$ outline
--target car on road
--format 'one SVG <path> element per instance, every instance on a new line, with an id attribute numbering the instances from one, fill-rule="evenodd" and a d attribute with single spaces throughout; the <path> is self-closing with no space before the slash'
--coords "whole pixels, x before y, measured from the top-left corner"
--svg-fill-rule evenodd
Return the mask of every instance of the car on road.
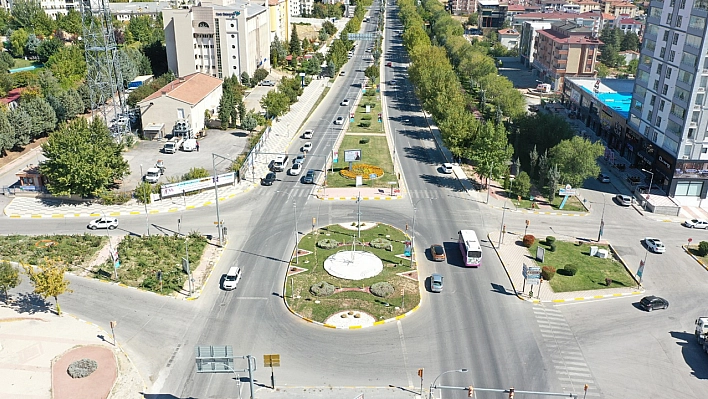
<path id="1" fill-rule="evenodd" d="M 294 163 L 290 169 L 288 171 L 288 175 L 295 176 L 300 174 L 303 168 L 302 165 L 302 163 Z"/>
<path id="2" fill-rule="evenodd" d="M 626 206 L 631 206 L 633 202 L 633 198 L 632 197 L 627 195 L 617 194 L 614 198 L 614 199 L 619 205 Z"/>
<path id="3" fill-rule="evenodd" d="M 347 55 L 348 58 L 352 58 L 354 54 L 353 53 L 352 51 L 349 51 Z"/>
<path id="4" fill-rule="evenodd" d="M 342 70 L 341 72 L 340 70 L 339 76 L 345 76 L 345 74 L 346 74 L 344 70 Z"/>
<path id="5" fill-rule="evenodd" d="M 392 86 L 396 84 L 396 81 L 394 80 L 390 80 L 389 82 L 389 86 L 390 85 Z"/>
<path id="6" fill-rule="evenodd" d="M 304 154 L 300 154 L 296 156 L 293 161 L 293 164 L 301 164 L 304 162 L 305 156 Z"/>
<path id="7" fill-rule="evenodd" d="M 432 257 L 434 261 L 445 261 L 446 258 L 445 255 L 444 247 L 440 244 L 432 244 L 430 248 L 431 257 Z"/>
<path id="8" fill-rule="evenodd" d="M 103 217 L 98 219 L 90 221 L 87 227 L 92 230 L 101 229 L 107 229 L 112 230 L 118 227 L 119 222 L 118 222 L 117 218 L 113 217 Z"/>
<path id="9" fill-rule="evenodd" d="M 339 125 L 343 125 L 344 123 L 344 118 L 342 116 L 338 116 L 334 122 L 335 124 Z"/>
<path id="10" fill-rule="evenodd" d="M 602 183 L 610 183 L 611 181 L 609 176 L 602 173 L 600 173 L 597 178 Z"/>
<path id="11" fill-rule="evenodd" d="M 431 275 L 430 280 L 430 287 L 432 292 L 438 293 L 442 292 L 443 288 L 443 276 L 437 273 L 435 273 Z"/>
<path id="12" fill-rule="evenodd" d="M 640 307 L 645 310 L 649 312 L 656 309 L 667 309 L 670 303 L 666 299 L 651 295 L 653 296 L 647 296 L 642 298 L 639 303 Z"/>
<path id="13" fill-rule="evenodd" d="M 271 186 L 276 179 L 276 173 L 274 172 L 270 172 L 261 180 L 261 184 L 264 186 Z"/>
<path id="14" fill-rule="evenodd" d="M 682 223 L 685 227 L 691 228 L 695 228 L 708 229 L 708 221 L 700 219 L 690 219 L 692 220 L 687 220 Z"/>
<path id="15" fill-rule="evenodd" d="M 309 130 L 305 130 L 302 136 L 303 139 L 312 139 L 315 131 L 307 129 Z"/>
<path id="16" fill-rule="evenodd" d="M 307 171 L 305 176 L 303 177 L 302 182 L 306 184 L 314 184 L 315 182 L 315 171 L 312 169 L 311 169 Z"/>
<path id="17" fill-rule="evenodd" d="M 656 238 L 646 237 L 644 241 L 646 245 L 649 250 L 655 253 L 665 253 L 666 249 L 664 245 L 660 239 Z"/>
<path id="18" fill-rule="evenodd" d="M 148 168 L 146 173 L 144 177 L 144 181 L 145 181 L 152 184 L 157 183 L 159 179 L 162 174 L 162 170 L 159 168 L 156 167 L 152 168 Z"/>
<path id="19" fill-rule="evenodd" d="M 441 167 L 441 169 L 442 173 L 447 174 L 452 174 L 453 172 L 453 165 L 450 163 L 443 163 Z"/>
<path id="20" fill-rule="evenodd" d="M 392 62 L 388 61 L 390 62 L 387 62 L 386 66 L 388 67 L 392 67 Z"/>
<path id="21" fill-rule="evenodd" d="M 307 141 L 309 142 L 305 142 L 303 146 L 301 147 L 301 151 L 303 152 L 307 152 L 311 151 L 313 146 L 312 143 L 312 142 Z"/>
<path id="22" fill-rule="evenodd" d="M 241 278 L 241 269 L 237 266 L 232 266 L 224 277 L 223 284 L 223 288 L 226 290 L 232 290 L 236 288 Z"/>
<path id="23" fill-rule="evenodd" d="M 270 80 L 264 80 L 260 82 L 261 87 L 262 86 L 275 86 L 275 82 Z"/>
<path id="24" fill-rule="evenodd" d="M 348 106 L 350 102 L 349 103 L 349 99 L 345 99 L 341 101 L 340 105 L 343 106 Z"/>

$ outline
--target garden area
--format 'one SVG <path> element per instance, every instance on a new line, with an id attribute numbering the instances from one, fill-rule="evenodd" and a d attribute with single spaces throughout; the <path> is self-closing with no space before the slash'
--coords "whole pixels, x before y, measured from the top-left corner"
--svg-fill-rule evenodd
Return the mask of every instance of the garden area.
<path id="1" fill-rule="evenodd" d="M 190 269 L 193 270 L 197 268 L 207 243 L 206 238 L 198 233 L 190 233 L 188 237 L 155 235 L 147 237 L 141 237 L 125 236 L 117 247 L 120 263 L 118 270 L 118 279 L 122 284 L 151 291 L 156 293 L 169 294 L 181 290 L 188 277 L 182 267 L 182 258 L 189 252 Z M 94 270 L 95 276 L 101 279 L 112 280 L 114 275 L 114 266 L 111 258 Z M 161 271 L 162 286 L 157 272 Z"/>
<path id="2" fill-rule="evenodd" d="M 708 266 L 708 241 L 700 241 L 698 245 L 689 245 L 686 247 L 687 251 L 703 264 L 704 266 Z"/>
<path id="3" fill-rule="evenodd" d="M 383 123 L 378 121 L 378 116 L 382 111 L 381 101 L 379 97 L 380 95 L 374 88 L 368 87 L 355 108 L 354 123 L 349 123 L 349 131 L 352 132 L 379 133 L 384 134 Z M 370 112 L 366 113 L 366 106 L 370 105 Z"/>
<path id="4" fill-rule="evenodd" d="M 555 210 L 582 212 L 587 212 L 587 210 L 579 199 L 575 196 L 570 196 L 561 210 L 559 205 L 563 202 L 563 197 L 556 196 L 551 202 L 544 198 L 539 201 L 538 197 L 533 201 L 523 197 L 519 202 L 518 197 L 510 198 L 511 196 L 507 195 L 516 207 L 520 209 L 539 209 L 539 205 L 549 205 Z"/>
<path id="5" fill-rule="evenodd" d="M 366 251 L 378 257 L 383 263 L 383 270 L 375 276 L 358 280 L 352 280 L 335 277 L 327 272 L 324 267 L 325 261 L 328 257 L 341 251 L 349 251 L 353 249 L 352 242 L 357 235 L 356 224 L 344 226 L 340 225 L 332 225 L 318 229 L 302 238 L 298 244 L 299 260 L 292 259 L 286 282 L 284 295 L 289 307 L 300 316 L 322 323 L 329 317 L 340 312 L 364 312 L 378 321 L 391 318 L 403 314 L 419 304 L 420 296 L 417 270 L 410 268 L 410 259 L 402 256 L 407 236 L 401 231 L 389 225 L 379 224 L 373 226 L 368 223 L 361 225 L 361 237 L 356 240 L 356 251 Z"/>
<path id="6" fill-rule="evenodd" d="M 333 165 L 334 172 L 327 172 L 326 181 L 327 187 L 356 187 L 356 174 L 363 176 L 363 183 L 364 187 L 389 188 L 388 182 L 397 180 L 393 173 L 393 164 L 385 135 L 377 136 L 346 134 L 339 148 L 338 162 Z M 361 160 L 353 163 L 353 174 L 348 171 L 349 163 L 344 161 L 344 151 L 350 149 L 361 149 Z M 377 174 L 377 178 L 372 180 L 368 178 L 371 173 Z"/>
<path id="7" fill-rule="evenodd" d="M 559 241 L 550 236 L 543 240 L 537 240 L 529 235 L 524 237 L 523 243 L 528 249 L 534 259 L 538 246 L 545 248 L 545 261 L 537 264 L 542 268 L 542 278 L 549 283 L 554 292 L 567 292 L 611 288 L 625 288 L 638 285 L 628 272 L 623 264 L 612 256 L 612 252 L 608 245 L 576 241 L 571 242 L 565 241 Z M 610 258 L 602 258 L 590 255 L 591 246 L 596 246 L 601 250 L 607 250 L 610 254 Z"/>
<path id="8" fill-rule="evenodd" d="M 78 267 L 87 267 L 89 262 L 93 259 L 107 241 L 107 237 L 88 234 L 78 234 L 74 235 L 46 235 L 34 236 L 18 235 L 0 236 L 0 259 L 8 261 L 14 261 L 32 265 L 37 265 L 46 259 L 52 259 L 60 265 L 66 265 L 70 271 Z"/>

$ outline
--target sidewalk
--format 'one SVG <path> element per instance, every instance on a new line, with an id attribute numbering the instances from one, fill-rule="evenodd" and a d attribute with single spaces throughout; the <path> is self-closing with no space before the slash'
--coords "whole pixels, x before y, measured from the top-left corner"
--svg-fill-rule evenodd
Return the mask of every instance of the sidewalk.
<path id="1" fill-rule="evenodd" d="M 523 265 L 532 266 L 538 266 L 533 257 L 529 254 L 528 249 L 520 245 L 523 234 L 508 232 L 503 236 L 501 245 L 499 245 L 499 231 L 493 231 L 486 235 L 502 263 L 511 283 L 511 289 L 500 288 L 510 294 L 515 295 L 524 300 L 536 303 L 543 302 L 549 302 L 556 303 L 625 296 L 642 294 L 644 290 L 639 290 L 635 288 L 613 288 L 572 292 L 554 293 L 547 284 L 542 283 L 540 290 L 538 286 L 530 287 L 527 283 L 524 287 Z M 533 297 L 529 297 L 529 291 L 533 291 Z"/>
<path id="2" fill-rule="evenodd" d="M 141 398 L 140 392 L 145 390 L 144 384 L 138 372 L 123 352 L 112 345 L 112 336 L 97 326 L 75 318 L 65 313 L 61 318 L 37 303 L 44 303 L 28 294 L 14 294 L 11 298 L 11 308 L 4 304 L 0 305 L 0 368 L 4 383 L 0 385 L 0 398 L 44 399 L 95 398 Z M 67 375 L 66 366 L 76 359 L 86 357 L 98 361 L 99 369 L 86 378 L 73 379 Z"/>

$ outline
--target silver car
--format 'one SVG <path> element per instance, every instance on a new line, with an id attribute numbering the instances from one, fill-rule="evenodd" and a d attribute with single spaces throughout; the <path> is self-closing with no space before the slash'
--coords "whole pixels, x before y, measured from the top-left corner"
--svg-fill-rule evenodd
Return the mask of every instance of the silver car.
<path id="1" fill-rule="evenodd" d="M 617 194 L 614 198 L 616 202 L 620 205 L 625 206 L 631 206 L 633 202 L 633 198 L 632 197 L 627 195 Z"/>
<path id="2" fill-rule="evenodd" d="M 430 287 L 432 292 L 438 293 L 442 292 L 443 288 L 443 276 L 437 273 L 435 273 L 431 275 L 430 280 Z"/>

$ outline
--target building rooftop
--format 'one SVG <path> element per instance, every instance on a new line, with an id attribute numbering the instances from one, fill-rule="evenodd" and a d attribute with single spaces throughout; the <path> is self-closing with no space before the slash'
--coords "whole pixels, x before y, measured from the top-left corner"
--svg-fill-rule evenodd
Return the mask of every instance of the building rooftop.
<path id="1" fill-rule="evenodd" d="M 594 78 L 565 78 L 570 81 L 595 97 L 605 106 L 612 109 L 624 118 L 628 118 L 633 90 L 635 81 L 631 79 L 600 79 L 601 83 L 597 95 L 594 91 L 594 86 L 598 80 Z"/>
<path id="2" fill-rule="evenodd" d="M 508 11 L 524 11 L 526 10 L 526 6 L 522 5 L 509 5 L 508 7 Z"/>
<path id="3" fill-rule="evenodd" d="M 220 79 L 201 73 L 195 73 L 181 78 L 177 78 L 140 102 L 141 103 L 147 103 L 163 96 L 163 95 L 192 105 L 196 105 L 210 93 L 219 87 L 223 83 Z"/>
<path id="4" fill-rule="evenodd" d="M 166 8 L 170 8 L 170 2 L 166 1 L 162 1 L 158 2 L 141 2 L 119 3 L 109 2 L 109 7 L 112 13 L 126 14 L 131 13 L 139 14 L 143 13 L 148 14 L 157 13 Z"/>
<path id="5" fill-rule="evenodd" d="M 621 23 L 619 24 L 630 25 L 630 24 L 637 25 L 643 25 L 643 22 L 641 21 L 636 20 L 632 18 L 624 18 L 619 21 Z"/>
<path id="6" fill-rule="evenodd" d="M 549 29 L 539 31 L 539 35 L 545 36 L 549 38 L 555 42 L 565 44 L 594 44 L 599 46 L 603 44 L 600 40 L 591 38 L 586 36 L 578 35 L 571 35 L 569 36 L 554 30 Z"/>
<path id="7" fill-rule="evenodd" d="M 500 5 L 500 4 L 499 0 L 478 0 L 478 4 L 482 6 L 491 6 Z"/>
<path id="8" fill-rule="evenodd" d="M 517 14 L 514 16 L 514 20 L 554 20 L 573 19 L 583 14 L 569 13 L 560 13 L 556 12 L 550 13 L 539 13 L 531 13 Z"/>
<path id="9" fill-rule="evenodd" d="M 0 99 L 0 103 L 4 104 L 6 105 L 18 100 L 21 96 L 22 91 L 26 90 L 27 89 L 23 87 L 21 88 L 16 88 L 9 91 L 5 97 L 1 98 Z"/>
<path id="10" fill-rule="evenodd" d="M 499 36 L 500 35 L 504 35 L 517 36 L 521 34 L 516 30 L 514 29 L 502 29 L 498 31 Z"/>

